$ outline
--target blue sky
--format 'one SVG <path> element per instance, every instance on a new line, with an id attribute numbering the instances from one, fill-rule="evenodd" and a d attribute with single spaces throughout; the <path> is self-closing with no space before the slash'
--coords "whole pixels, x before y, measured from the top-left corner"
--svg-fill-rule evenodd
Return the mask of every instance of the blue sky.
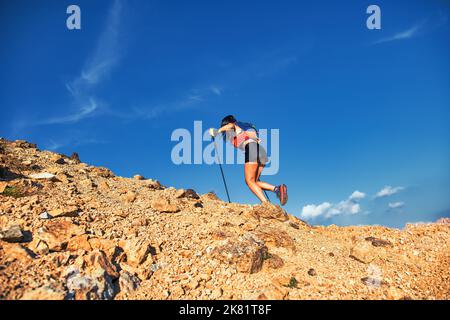
<path id="1" fill-rule="evenodd" d="M 225 194 L 217 165 L 174 165 L 171 161 L 171 134 L 175 128 L 193 129 L 194 119 L 203 121 L 204 128 L 217 127 L 222 117 L 230 113 L 261 128 L 280 129 L 280 169 L 278 175 L 265 177 L 268 182 L 288 184 L 290 197 L 286 210 L 315 224 L 377 224 L 400 227 L 406 222 L 431 221 L 450 214 L 450 42 L 449 3 L 444 1 L 315 1 L 308 4 L 297 1 L 75 1 L 19 1 L 0 1 L 1 68 L 0 77 L 0 136 L 10 139 L 25 139 L 38 143 L 38 147 L 68 154 L 76 150 L 84 162 L 111 168 L 117 175 L 130 176 L 138 173 L 178 188 L 193 188 L 201 193 L 213 190 L 225 200 Z M 244 184 L 242 165 L 224 165 L 233 202 L 258 203 Z M 67 30 L 66 9 L 72 3 L 81 7 L 81 30 Z M 372 3 L 381 7 L 381 30 L 368 30 L 366 9 Z"/>

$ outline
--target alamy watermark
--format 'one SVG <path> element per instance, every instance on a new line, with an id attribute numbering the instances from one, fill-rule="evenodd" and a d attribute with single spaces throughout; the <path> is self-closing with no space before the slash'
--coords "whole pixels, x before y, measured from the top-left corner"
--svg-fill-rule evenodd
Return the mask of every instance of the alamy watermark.
<path id="1" fill-rule="evenodd" d="M 215 138 L 216 144 L 213 140 L 207 129 L 203 129 L 202 121 L 194 121 L 192 132 L 185 128 L 179 128 L 174 130 L 171 135 L 171 141 L 176 142 L 171 151 L 171 159 L 174 164 L 179 165 L 203 164 L 212 165 L 220 162 L 226 164 L 245 164 L 245 156 L 243 151 L 239 151 L 219 135 Z M 268 161 L 262 175 L 274 175 L 278 173 L 280 160 L 279 129 L 258 129 L 258 136 L 260 140 L 260 144 L 267 152 Z"/>

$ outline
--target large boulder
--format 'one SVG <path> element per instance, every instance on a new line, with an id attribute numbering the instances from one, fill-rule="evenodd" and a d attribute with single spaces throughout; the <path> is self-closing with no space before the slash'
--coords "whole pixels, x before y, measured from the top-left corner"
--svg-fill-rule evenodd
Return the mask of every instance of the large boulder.
<path id="1" fill-rule="evenodd" d="M 150 242 L 137 238 L 124 241 L 119 241 L 119 245 L 123 250 L 126 255 L 126 263 L 131 266 L 136 267 L 140 265 L 146 261 L 150 252 L 155 250 L 150 244 Z"/>
<path id="2" fill-rule="evenodd" d="M 288 220 L 288 216 L 287 214 L 280 206 L 272 204 L 269 202 L 265 202 L 263 203 L 255 206 L 248 212 L 246 214 L 259 220 L 261 218 L 268 219 L 272 219 L 284 222 Z"/>
<path id="3" fill-rule="evenodd" d="M 255 273 L 261 270 L 264 260 L 267 255 L 268 250 L 264 243 L 255 239 L 249 235 L 237 238 L 230 238 L 222 242 L 211 251 L 211 256 L 226 264 L 234 265 L 238 271 L 245 273 Z"/>
<path id="4" fill-rule="evenodd" d="M 259 239 L 263 241 L 269 248 L 274 247 L 280 247 L 289 249 L 295 251 L 295 244 L 293 239 L 289 236 L 287 232 L 273 228 L 264 228 L 266 229 L 259 230 L 255 232 L 255 236 Z"/>
<path id="5" fill-rule="evenodd" d="M 72 265 L 66 269 L 65 275 L 66 281 L 66 286 L 69 292 L 67 297 L 70 299 L 81 300 L 108 300 L 113 299 L 116 293 L 116 288 L 112 282 L 119 277 L 119 273 L 116 268 L 102 251 L 98 250 L 95 250 L 88 255 L 84 257 L 80 265 Z"/>
<path id="6" fill-rule="evenodd" d="M 36 238 L 46 243 L 50 251 L 61 251 L 65 250 L 70 239 L 74 236 L 80 235 L 85 233 L 83 229 L 79 226 L 74 224 L 69 221 L 50 221 L 38 230 Z"/>

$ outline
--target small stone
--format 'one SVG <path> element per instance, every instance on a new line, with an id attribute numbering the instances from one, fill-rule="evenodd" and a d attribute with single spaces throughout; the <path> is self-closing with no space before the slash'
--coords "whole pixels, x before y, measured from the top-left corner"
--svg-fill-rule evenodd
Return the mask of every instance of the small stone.
<path id="1" fill-rule="evenodd" d="M 21 245 L 17 243 L 9 243 L 0 241 L 0 248 L 3 249 L 4 258 L 6 262 L 12 262 L 16 260 L 22 263 L 27 263 L 32 260 L 32 257 L 25 248 Z"/>
<path id="2" fill-rule="evenodd" d="M 86 235 L 80 235 L 72 237 L 68 242 L 67 247 L 68 252 L 69 251 L 77 251 L 79 250 L 89 251 L 93 250 L 88 240 L 88 236 Z"/>
<path id="3" fill-rule="evenodd" d="M 283 262 L 282 258 L 275 254 L 270 254 L 270 258 L 266 260 L 265 264 L 266 263 L 267 263 L 269 268 L 276 269 L 278 269 L 284 266 L 284 262 Z"/>
<path id="4" fill-rule="evenodd" d="M 131 293 L 138 289 L 140 285 L 140 280 L 136 277 L 130 273 L 124 270 L 121 270 L 119 280 L 119 288 L 120 292 L 127 293 Z"/>
<path id="5" fill-rule="evenodd" d="M 129 190 L 126 194 L 121 196 L 121 198 L 124 202 L 131 203 L 135 201 L 137 196 L 136 195 L 134 192 L 130 191 Z"/>
<path id="6" fill-rule="evenodd" d="M 317 271 L 316 273 L 315 269 L 312 268 L 308 270 L 308 275 L 312 276 L 316 276 L 317 275 Z"/>
<path id="7" fill-rule="evenodd" d="M 365 241 L 361 241 L 361 242 L 356 243 L 352 248 L 350 252 L 350 257 L 354 258 L 354 259 L 363 263 L 367 264 L 371 262 L 376 258 L 376 254 L 374 246 L 372 246 L 370 242 Z"/>
<path id="8" fill-rule="evenodd" d="M 76 206 L 67 206 L 69 207 L 60 208 L 52 210 L 51 209 L 48 213 L 50 216 L 55 218 L 60 217 L 78 217 L 79 215 L 79 208 Z"/>
<path id="9" fill-rule="evenodd" d="M 79 163 L 81 162 L 78 154 L 79 153 L 73 152 L 71 156 L 70 155 L 70 159 L 74 161 L 75 163 Z"/>
<path id="10" fill-rule="evenodd" d="M 1 231 L 0 232 L 0 240 L 1 240 L 12 243 L 15 242 L 22 242 L 24 238 L 24 235 L 22 231 L 18 225 L 14 225 L 8 229 Z"/>
<path id="11" fill-rule="evenodd" d="M 373 246 L 377 247 L 381 247 L 392 246 L 392 243 L 390 241 L 377 238 L 373 237 L 366 237 L 365 240 L 371 242 Z"/>
<path id="12" fill-rule="evenodd" d="M 151 204 L 152 208 L 157 211 L 162 212 L 172 213 L 180 211 L 180 210 L 176 203 L 171 203 L 168 199 L 164 198 L 156 198 L 158 199 L 153 200 Z"/>
<path id="13" fill-rule="evenodd" d="M 0 181 L 0 194 L 4 192 L 8 186 L 8 183 L 6 182 Z"/>
<path id="14" fill-rule="evenodd" d="M 40 214 L 39 218 L 45 220 L 51 219 L 53 218 L 48 212 L 44 212 Z"/>
<path id="15" fill-rule="evenodd" d="M 134 175 L 133 179 L 134 178 L 136 180 L 145 180 L 145 178 L 141 175 Z"/>
<path id="16" fill-rule="evenodd" d="M 44 172 L 42 173 L 32 174 L 28 176 L 33 179 L 51 180 L 55 180 L 56 178 L 55 174 Z"/>

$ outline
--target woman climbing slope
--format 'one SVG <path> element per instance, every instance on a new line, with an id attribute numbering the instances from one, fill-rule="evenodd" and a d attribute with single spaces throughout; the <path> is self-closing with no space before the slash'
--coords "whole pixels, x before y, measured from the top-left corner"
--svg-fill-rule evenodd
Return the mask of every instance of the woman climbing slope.
<path id="1" fill-rule="evenodd" d="M 263 146 L 260 145 L 260 140 L 254 126 L 248 123 L 237 121 L 234 116 L 230 115 L 222 119 L 221 126 L 218 130 L 212 129 L 210 131 L 211 135 L 214 136 L 221 133 L 226 135 L 227 139 L 232 143 L 235 148 L 243 150 L 245 154 L 245 163 L 244 167 L 245 181 L 250 190 L 258 197 L 261 202 L 265 202 L 268 201 L 264 194 L 263 190 L 266 190 L 274 192 L 280 200 L 281 205 L 285 205 L 288 199 L 287 191 L 287 187 L 283 184 L 276 186 L 270 184 L 259 180 L 263 169 L 268 160 L 267 157 L 266 151 Z"/>

